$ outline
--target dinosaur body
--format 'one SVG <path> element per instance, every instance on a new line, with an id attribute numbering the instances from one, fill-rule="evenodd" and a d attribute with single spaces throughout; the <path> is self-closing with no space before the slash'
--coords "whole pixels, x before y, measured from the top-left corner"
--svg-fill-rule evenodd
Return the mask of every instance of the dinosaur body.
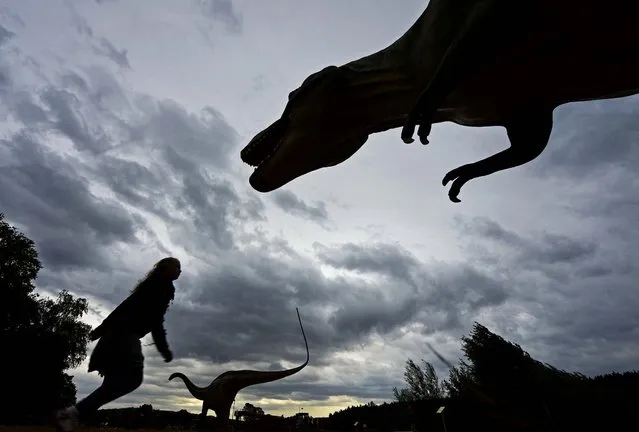
<path id="1" fill-rule="evenodd" d="M 245 370 L 228 371 L 223 373 L 218 376 L 206 387 L 200 387 L 194 384 L 187 376 L 182 373 L 172 373 L 168 381 L 178 378 L 182 379 L 191 395 L 197 399 L 202 401 L 201 419 L 205 418 L 209 410 L 213 410 L 218 420 L 226 427 L 228 427 L 228 421 L 232 404 L 237 394 L 244 388 L 255 385 L 275 381 L 293 375 L 303 369 L 309 363 L 309 352 L 306 338 L 299 314 L 299 312 L 296 308 L 300 326 L 304 340 L 307 354 L 306 361 L 299 366 L 290 369 L 278 371 L 267 371 Z"/>
<path id="2" fill-rule="evenodd" d="M 300 87 L 292 92 L 281 118 L 255 136 L 241 152 L 242 161 L 256 167 L 249 180 L 254 189 L 261 192 L 272 191 L 307 173 L 344 162 L 359 150 L 370 134 L 402 127 L 401 140 L 410 144 L 416 126 L 421 143 L 427 144 L 432 124 L 449 121 L 466 126 L 504 126 L 511 144 L 510 148 L 487 158 L 452 170 L 444 177 L 443 184 L 454 181 L 448 195 L 455 202 L 463 184 L 469 180 L 530 162 L 543 153 L 552 132 L 554 108 L 566 103 L 622 97 L 639 93 L 639 31 L 634 18 L 639 15 L 639 2 L 627 0 L 541 0 L 526 2 L 507 0 L 432 0 L 412 27 L 394 43 L 380 51 L 338 67 L 330 66 L 307 77 Z"/>

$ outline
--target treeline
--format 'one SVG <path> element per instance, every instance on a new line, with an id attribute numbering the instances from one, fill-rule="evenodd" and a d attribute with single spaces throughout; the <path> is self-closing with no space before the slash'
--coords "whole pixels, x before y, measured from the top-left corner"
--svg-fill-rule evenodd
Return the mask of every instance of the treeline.
<path id="1" fill-rule="evenodd" d="M 41 266 L 34 243 L 4 220 L 4 215 L 0 212 L 0 370 L 2 374 L 2 404 L 0 408 L 0 424 L 40 424 L 50 421 L 52 410 L 76 401 L 76 389 L 71 376 L 64 371 L 79 365 L 85 359 L 90 327 L 78 320 L 88 309 L 88 303 L 85 299 L 75 298 L 62 289 L 55 300 L 43 297 L 34 292 L 34 283 Z"/>
<path id="2" fill-rule="evenodd" d="M 377 405 L 369 404 L 340 411 L 330 415 L 330 425 L 338 430 L 352 430 L 355 422 L 371 424 L 379 431 L 415 428 L 419 430 L 442 430 L 444 421 L 448 431 L 487 427 L 494 431 L 505 430 L 610 430 L 639 422 L 638 396 L 639 372 L 633 371 L 588 377 L 578 372 L 568 372 L 534 359 L 518 345 L 507 341 L 476 322 L 470 334 L 462 338 L 463 359 L 450 370 L 448 380 L 439 381 L 432 364 L 423 360 L 424 367 L 420 367 L 412 359 L 407 360 L 404 375 L 407 387 L 403 389 L 392 389 L 396 403 Z M 446 407 L 441 415 L 435 411 L 442 406 Z"/>
<path id="3" fill-rule="evenodd" d="M 181 430 L 195 429 L 200 430 L 218 430 L 218 419 L 212 416 L 207 416 L 203 421 L 198 414 L 192 414 L 185 410 L 181 410 L 177 412 L 153 409 L 152 405 L 145 404 L 138 407 L 111 409 L 101 409 L 88 420 L 86 426 L 114 429 L 137 430 L 147 429 L 154 430 L 174 429 Z M 307 430 L 318 430 L 314 425 L 301 425 L 296 416 L 286 417 L 263 414 L 243 421 L 230 420 L 234 431 L 257 432 L 275 432 L 296 430 L 301 432 Z"/>
<path id="4" fill-rule="evenodd" d="M 103 409 L 99 410 L 90 418 L 86 419 L 86 426 L 93 427 L 107 427 L 117 429 L 189 429 L 192 425 L 197 424 L 198 416 L 185 410 L 181 410 L 176 412 L 170 411 L 156 410 L 149 404 L 145 404 L 138 407 L 121 408 L 113 409 Z"/>

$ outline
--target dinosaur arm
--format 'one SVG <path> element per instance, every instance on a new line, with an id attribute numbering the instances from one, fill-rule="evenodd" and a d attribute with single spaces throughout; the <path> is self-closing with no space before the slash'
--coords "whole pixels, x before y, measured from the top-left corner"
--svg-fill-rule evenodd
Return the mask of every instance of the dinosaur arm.
<path id="1" fill-rule="evenodd" d="M 447 173 L 442 182 L 444 186 L 449 182 L 453 181 L 448 197 L 454 202 L 459 202 L 458 195 L 462 186 L 470 180 L 522 165 L 535 159 L 543 152 L 547 145 L 552 131 L 553 123 L 553 108 L 538 108 L 538 109 L 520 113 L 505 125 L 511 145 L 509 148 L 482 160 L 459 167 Z"/>
<path id="2" fill-rule="evenodd" d="M 509 0 L 438 0 L 432 7 L 429 25 L 418 38 L 422 41 L 411 52 L 411 56 L 419 56 L 422 62 L 417 69 L 424 75 L 424 89 L 409 113 L 401 133 L 402 140 L 406 143 L 414 142 L 412 137 L 416 124 L 420 125 L 419 137 L 422 144 L 427 144 L 432 122 L 437 108 L 456 85 L 475 71 L 477 66 L 489 61 L 503 43 L 504 34 L 508 34 L 507 26 L 516 22 L 516 9 Z"/>

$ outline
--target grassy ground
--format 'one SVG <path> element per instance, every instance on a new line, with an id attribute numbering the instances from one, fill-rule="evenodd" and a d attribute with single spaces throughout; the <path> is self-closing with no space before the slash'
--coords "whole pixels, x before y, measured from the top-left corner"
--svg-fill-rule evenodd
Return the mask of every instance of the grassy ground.
<path id="1" fill-rule="evenodd" d="M 55 430 L 54 426 L 48 427 L 32 427 L 26 426 L 22 427 L 18 426 L 0 426 L 0 432 L 54 432 Z M 120 431 L 124 432 L 126 429 L 106 428 L 87 428 L 81 427 L 75 430 L 81 432 L 116 432 Z M 128 429 L 126 432 L 154 432 L 153 430 L 147 429 L 137 431 Z M 167 432 L 167 429 L 162 431 L 156 431 L 159 432 Z"/>

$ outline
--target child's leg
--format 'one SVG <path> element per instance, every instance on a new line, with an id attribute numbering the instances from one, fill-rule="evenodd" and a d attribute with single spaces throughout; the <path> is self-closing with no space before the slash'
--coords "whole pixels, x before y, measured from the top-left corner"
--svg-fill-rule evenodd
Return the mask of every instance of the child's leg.
<path id="1" fill-rule="evenodd" d="M 75 405 L 81 416 L 95 412 L 101 407 L 137 389 L 143 382 L 143 368 L 137 368 L 124 371 L 111 372 L 106 373 L 102 384 L 92 393 Z"/>
<path id="2" fill-rule="evenodd" d="M 102 406 L 119 398 L 133 391 L 139 387 L 143 380 L 143 368 L 133 368 L 126 371 L 121 371 L 105 373 L 105 377 L 102 384 L 92 393 L 75 405 L 58 411 L 56 415 L 57 430 L 60 432 L 72 432 L 78 425 L 79 419 L 95 412 Z"/>

